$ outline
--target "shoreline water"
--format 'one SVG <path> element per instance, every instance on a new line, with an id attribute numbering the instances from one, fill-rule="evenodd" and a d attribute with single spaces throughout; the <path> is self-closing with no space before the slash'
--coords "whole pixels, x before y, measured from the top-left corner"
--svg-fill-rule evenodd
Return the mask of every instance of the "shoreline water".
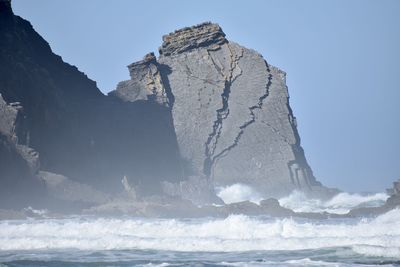
<path id="1" fill-rule="evenodd" d="M 400 266 L 400 210 L 396 209 L 374 218 L 332 219 L 327 220 L 291 219 L 282 219 L 254 216 L 232 215 L 225 219 L 170 219 L 126 218 L 122 219 L 77 217 L 66 219 L 16 220 L 0 221 L 0 263 L 6 266 L 187 266 L 372 266 L 376 265 L 393 266 Z"/>

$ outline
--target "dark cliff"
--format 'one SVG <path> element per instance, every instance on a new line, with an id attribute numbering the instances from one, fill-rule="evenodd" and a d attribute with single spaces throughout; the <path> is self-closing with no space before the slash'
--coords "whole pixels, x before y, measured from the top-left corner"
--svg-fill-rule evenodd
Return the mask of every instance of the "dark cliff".
<path id="1" fill-rule="evenodd" d="M 8 113 L 2 112 L 0 119 L 0 181 L 2 189 L 17 192 L 16 187 L 28 180 L 36 180 L 39 169 L 64 175 L 74 180 L 89 184 L 106 191 L 117 192 L 122 189 L 121 179 L 125 176 L 141 189 L 142 194 L 153 193 L 159 190 L 157 183 L 160 179 L 174 181 L 181 177 L 179 154 L 170 112 L 167 108 L 152 101 L 124 102 L 115 98 L 104 96 L 93 81 L 75 67 L 63 62 L 62 58 L 52 53 L 50 46 L 33 28 L 29 22 L 13 14 L 9 1 L 0 1 L 0 92 L 4 108 L 18 101 L 22 118 L 17 120 Z M 34 151 L 39 167 L 29 169 L 29 164 L 14 151 L 21 145 Z M 11 120 L 13 132 L 4 130 Z"/>

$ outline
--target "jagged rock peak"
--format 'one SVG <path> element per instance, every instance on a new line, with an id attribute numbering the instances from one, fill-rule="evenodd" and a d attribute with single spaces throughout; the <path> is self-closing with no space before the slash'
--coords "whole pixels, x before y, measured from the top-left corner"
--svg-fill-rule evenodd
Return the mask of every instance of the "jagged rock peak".
<path id="1" fill-rule="evenodd" d="M 205 22 L 191 27 L 187 27 L 177 30 L 172 33 L 163 36 L 163 43 L 159 50 L 160 55 L 164 55 L 166 56 L 180 53 L 201 47 L 205 47 L 210 46 L 215 50 L 219 48 L 223 43 L 229 42 L 225 39 L 225 35 L 220 26 L 217 24 L 209 22 Z"/>
<path id="2" fill-rule="evenodd" d="M 164 86 L 155 54 L 151 52 L 145 55 L 143 59 L 128 65 L 129 73 L 130 71 L 131 80 L 123 81 L 118 84 L 116 90 L 111 91 L 108 95 L 111 96 L 116 97 L 124 101 L 128 101 L 133 102 L 139 100 L 154 100 L 160 104 L 168 106 L 168 99 L 166 90 Z"/>
<path id="3" fill-rule="evenodd" d="M 132 78 L 138 77 L 137 76 L 139 71 L 140 72 L 144 70 L 142 69 L 146 69 L 152 64 L 156 64 L 157 62 L 156 58 L 153 52 L 146 54 L 142 60 L 135 62 L 129 65 L 128 66 L 129 71 Z"/>

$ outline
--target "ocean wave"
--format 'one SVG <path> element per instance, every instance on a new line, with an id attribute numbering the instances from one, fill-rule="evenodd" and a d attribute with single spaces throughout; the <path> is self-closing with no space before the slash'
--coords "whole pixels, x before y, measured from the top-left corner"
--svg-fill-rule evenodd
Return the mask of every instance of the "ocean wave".
<path id="1" fill-rule="evenodd" d="M 373 219 L 368 219 L 340 221 L 298 221 L 294 219 L 265 219 L 250 217 L 242 215 L 232 215 L 225 219 L 201 220 L 153 219 L 85 219 L 81 218 L 69 219 L 58 219 L 7 221 L 0 221 L 0 250 L 66 249 L 95 250 L 140 249 L 183 251 L 210 251 L 221 252 L 225 251 L 282 250 L 294 250 L 313 249 L 333 247 L 353 247 L 359 251 L 365 246 L 373 246 L 385 248 L 400 248 L 400 210 L 394 210 Z"/>
<path id="2" fill-rule="evenodd" d="M 344 214 L 348 213 L 352 209 L 358 207 L 376 207 L 382 205 L 386 201 L 389 196 L 385 193 L 367 194 L 366 195 L 345 193 L 345 192 L 337 194 L 331 199 L 327 201 L 323 201 L 319 199 L 315 199 L 309 198 L 303 193 L 299 191 L 294 191 L 293 193 L 286 197 L 279 199 L 280 204 L 285 207 L 289 208 L 297 212 L 327 212 L 339 214 Z"/>
<path id="3" fill-rule="evenodd" d="M 221 198 L 224 202 L 224 203 L 229 204 L 244 201 L 249 201 L 254 203 L 259 204 L 262 199 L 263 199 L 262 195 L 253 188 L 250 186 L 245 184 L 239 183 L 237 183 L 232 185 L 224 187 L 220 187 L 216 188 L 217 196 Z"/>
<path id="4" fill-rule="evenodd" d="M 307 197 L 303 192 L 295 190 L 289 196 L 279 199 L 280 204 L 297 212 L 326 212 L 338 214 L 346 214 L 352 209 L 358 207 L 376 207 L 384 204 L 389 196 L 384 193 L 366 194 L 348 193 L 344 192 L 336 195 L 329 200 L 324 201 L 320 199 L 312 198 Z M 248 185 L 240 183 L 237 183 L 229 186 L 216 188 L 217 195 L 227 204 L 229 204 L 244 201 L 249 201 L 258 204 L 265 198 L 264 196 L 252 187 Z"/>

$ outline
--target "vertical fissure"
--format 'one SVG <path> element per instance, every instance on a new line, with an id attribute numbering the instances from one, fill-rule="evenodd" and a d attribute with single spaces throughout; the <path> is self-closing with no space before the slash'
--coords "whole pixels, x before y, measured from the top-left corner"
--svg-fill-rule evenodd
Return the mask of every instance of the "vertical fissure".
<path id="1" fill-rule="evenodd" d="M 209 135 L 205 144 L 205 155 L 206 157 L 204 161 L 203 171 L 206 176 L 210 177 L 212 165 L 213 165 L 213 157 L 212 157 L 214 153 L 222 130 L 222 126 L 223 120 L 227 118 L 229 114 L 229 107 L 228 103 L 230 92 L 231 84 L 229 81 L 225 81 L 225 85 L 222 95 L 221 93 L 222 101 L 222 107 L 216 111 L 217 113 L 217 117 L 213 124 L 213 130 Z"/>
<path id="2" fill-rule="evenodd" d="M 234 72 L 237 67 L 238 69 L 238 63 L 239 59 L 243 56 L 243 49 L 240 54 L 233 53 L 231 46 L 228 43 L 227 46 L 230 51 L 230 68 L 227 75 L 224 75 L 225 80 L 224 84 L 224 88 L 221 97 L 222 103 L 222 107 L 216 110 L 216 120 L 213 122 L 212 131 L 209 135 L 205 143 L 205 159 L 203 165 L 203 173 L 208 177 L 210 177 L 213 164 L 214 164 L 215 160 L 214 154 L 222 131 L 223 125 L 223 121 L 228 117 L 230 112 L 229 107 L 229 95 L 230 97 L 232 83 L 242 74 L 241 69 L 238 75 L 234 76 Z M 223 75 L 221 69 L 217 66 L 210 53 L 208 51 L 208 54 L 213 64 L 216 68 L 219 74 Z"/>

